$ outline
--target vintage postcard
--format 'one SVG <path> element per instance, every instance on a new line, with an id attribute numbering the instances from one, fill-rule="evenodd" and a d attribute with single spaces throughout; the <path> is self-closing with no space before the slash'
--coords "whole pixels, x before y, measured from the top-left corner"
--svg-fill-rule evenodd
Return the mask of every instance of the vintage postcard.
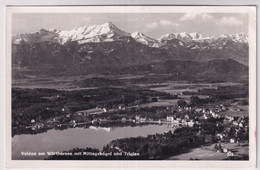
<path id="1" fill-rule="evenodd" d="M 255 166 L 256 158 L 256 32 L 256 7 L 252 6 L 113 6 L 21 7 L 6 7 L 6 36 L 5 40 L 6 54 L 6 166 L 10 168 L 62 167 L 71 168 L 79 167 L 100 168 L 153 168 L 228 167 L 250 168 Z"/>

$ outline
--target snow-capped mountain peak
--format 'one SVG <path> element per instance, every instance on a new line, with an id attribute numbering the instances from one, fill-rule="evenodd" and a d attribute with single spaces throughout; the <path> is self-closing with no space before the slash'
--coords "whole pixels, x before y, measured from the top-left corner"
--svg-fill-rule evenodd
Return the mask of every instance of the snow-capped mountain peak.
<path id="1" fill-rule="evenodd" d="M 134 32 L 131 34 L 132 38 L 133 38 L 137 41 L 143 44 L 147 45 L 151 47 L 157 47 L 159 46 L 159 42 L 158 41 L 147 36 L 139 32 Z"/>
<path id="2" fill-rule="evenodd" d="M 26 34 L 19 34 L 15 36 L 12 37 L 12 40 L 14 44 L 27 43 L 38 43 L 46 41 L 58 42 L 58 32 L 48 30 L 44 29 L 41 29 L 37 31 L 37 32 L 29 34 L 25 33 Z"/>
<path id="3" fill-rule="evenodd" d="M 181 32 L 182 33 L 178 33 L 166 34 L 164 35 L 159 38 L 159 41 L 163 41 L 167 40 L 178 39 L 184 42 L 188 42 L 194 40 L 200 40 L 204 37 L 202 35 L 197 33 L 193 33 Z"/>
<path id="4" fill-rule="evenodd" d="M 186 32 L 182 32 L 175 35 L 185 38 L 184 37 L 189 36 L 190 35 Z"/>
<path id="5" fill-rule="evenodd" d="M 206 42 L 211 43 L 215 41 L 220 40 L 226 41 L 229 40 L 240 43 L 248 43 L 248 34 L 242 33 L 233 34 L 229 35 L 218 35 L 204 38 L 201 34 L 195 32 L 191 33 L 184 32 L 178 33 L 172 33 L 163 35 L 157 40 L 154 39 L 139 32 L 134 32 L 131 34 L 124 31 L 120 29 L 110 22 L 105 23 L 100 25 L 88 25 L 74 28 L 70 30 L 64 30 L 62 31 L 54 29 L 41 29 L 33 33 L 18 34 L 18 35 L 12 37 L 12 41 L 14 44 L 27 43 L 53 42 L 57 43 L 64 44 L 71 41 L 78 42 L 79 44 L 91 42 L 104 42 L 120 40 L 123 37 L 130 37 L 130 36 L 140 43 L 147 45 L 151 47 L 159 47 L 164 44 L 170 40 L 177 39 L 181 41 L 182 45 L 191 41 L 196 42 Z"/>
<path id="6" fill-rule="evenodd" d="M 188 34 L 192 37 L 192 40 L 200 40 L 204 37 L 202 35 L 195 32 L 193 33 Z"/>
<path id="7" fill-rule="evenodd" d="M 232 34 L 226 35 L 228 34 L 217 35 L 210 37 L 211 41 L 214 40 L 222 39 L 223 40 L 230 40 L 235 42 L 244 43 L 248 43 L 248 34 L 244 33 L 235 33 L 237 34 Z"/>
<path id="8" fill-rule="evenodd" d="M 45 41 L 58 42 L 62 44 L 65 44 L 66 42 L 73 41 L 77 41 L 78 43 L 95 42 L 112 41 L 116 40 L 121 37 L 128 36 L 130 36 L 130 34 L 121 30 L 115 26 L 115 25 L 110 22 L 108 22 L 101 25 L 93 25 L 73 28 L 72 30 L 59 31 L 55 29 L 41 29 L 34 33 L 24 34 L 19 34 L 13 37 L 13 43 L 18 44 L 22 42 L 33 43 L 37 43 Z"/>
<path id="9" fill-rule="evenodd" d="M 68 31 L 61 31 L 59 34 L 60 39 L 61 37 L 61 43 L 63 44 L 69 41 L 76 41 L 80 43 L 93 42 L 112 41 L 124 36 L 130 36 L 130 34 L 123 31 L 118 28 L 110 22 L 108 22 L 101 25 L 95 25 L 80 27 L 78 27 Z"/>
<path id="10" fill-rule="evenodd" d="M 134 32 L 132 33 L 131 34 L 131 35 L 133 38 L 138 37 L 143 37 L 145 35 L 139 32 Z"/>
<path id="11" fill-rule="evenodd" d="M 49 28 L 51 29 L 46 29 L 47 31 L 52 32 L 56 32 L 57 33 L 61 31 L 54 28 Z"/>
<path id="12" fill-rule="evenodd" d="M 160 37 L 159 40 L 160 42 L 168 40 L 177 39 L 178 39 L 184 42 L 188 42 L 188 41 L 192 40 L 192 38 L 189 34 L 185 32 L 180 32 L 182 33 L 178 33 L 166 34 Z"/>
<path id="13" fill-rule="evenodd" d="M 248 34 L 242 33 L 236 33 L 238 34 L 233 34 L 229 36 L 234 40 L 234 41 L 242 43 L 248 43 Z"/>
<path id="14" fill-rule="evenodd" d="M 160 42 L 168 40 L 176 39 L 176 35 L 172 33 L 173 34 L 167 34 L 163 35 L 158 39 Z"/>

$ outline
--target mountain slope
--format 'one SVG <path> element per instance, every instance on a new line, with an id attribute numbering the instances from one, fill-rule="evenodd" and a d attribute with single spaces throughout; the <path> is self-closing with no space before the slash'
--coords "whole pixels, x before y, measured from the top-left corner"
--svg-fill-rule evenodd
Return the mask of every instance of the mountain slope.
<path id="1" fill-rule="evenodd" d="M 170 40 L 174 39 L 178 39 L 184 42 L 188 42 L 192 40 L 194 40 L 192 39 L 197 37 L 193 35 L 195 37 L 193 37 L 189 34 L 185 32 L 181 32 L 183 33 L 176 33 L 166 34 L 160 37 L 159 40 L 161 42 Z"/>
<path id="2" fill-rule="evenodd" d="M 133 32 L 131 35 L 135 40 L 143 44 L 147 45 L 151 47 L 159 47 L 159 43 L 158 41 L 147 36 L 139 32 Z"/>
<path id="3" fill-rule="evenodd" d="M 35 33 L 21 34 L 16 35 L 12 37 L 12 43 L 15 44 L 33 43 L 48 42 L 46 41 L 53 42 L 60 42 L 59 33 L 59 31 L 55 30 L 51 30 L 41 29 Z"/>
<path id="4" fill-rule="evenodd" d="M 69 42 L 63 45 L 56 43 L 50 42 L 46 42 L 30 44 L 13 44 L 12 49 L 13 52 L 12 57 L 12 62 L 13 66 L 18 65 L 21 67 L 28 67 L 32 69 L 40 70 L 43 72 L 51 72 L 56 73 L 65 71 L 69 74 L 84 74 L 97 72 L 98 73 L 103 73 L 108 72 L 111 70 L 127 67 L 127 66 L 145 64 L 155 62 L 162 61 L 174 58 L 174 56 L 171 56 L 164 52 L 142 44 L 136 41 L 131 37 L 126 37 L 117 41 L 109 42 L 89 43 L 79 44 L 76 42 Z"/>
<path id="5" fill-rule="evenodd" d="M 225 60 L 215 60 L 204 62 L 183 61 L 175 60 L 170 60 L 163 62 L 154 63 L 152 64 L 135 66 L 124 68 L 121 72 L 126 74 L 135 73 L 133 74 L 148 73 L 152 73 L 151 75 L 156 74 L 154 75 L 161 74 L 157 79 L 172 80 L 184 80 L 198 82 L 248 82 L 248 67 L 235 61 L 231 59 Z M 153 78 L 156 79 L 157 76 Z M 146 78 L 149 79 L 149 77 Z"/>
<path id="6" fill-rule="evenodd" d="M 200 61 L 200 62 L 213 60 L 218 59 L 232 59 L 248 66 L 249 47 L 247 41 L 247 34 L 237 34 L 225 36 L 224 35 L 220 36 L 215 36 L 211 38 L 204 38 L 195 40 L 195 39 L 191 40 L 190 34 L 185 41 L 179 39 L 174 35 L 170 34 L 161 37 L 160 40 L 161 44 L 159 48 L 166 51 L 170 54 L 175 54 L 179 60 L 183 60 Z M 189 41 L 186 40 L 189 39 Z M 195 36 L 196 37 L 196 33 Z"/>
<path id="7" fill-rule="evenodd" d="M 113 24 L 110 22 L 108 22 L 101 25 L 94 25 L 82 27 L 78 27 L 73 29 L 69 31 L 60 31 L 59 34 L 60 40 L 61 38 L 61 43 L 63 44 L 69 41 L 76 41 L 81 44 L 83 43 L 92 42 L 98 42 L 113 41 L 125 36 L 130 36 L 130 34 L 123 31 L 118 28 Z"/>
<path id="8" fill-rule="evenodd" d="M 38 31 L 35 33 L 23 34 L 19 34 L 13 37 L 12 42 L 13 40 L 13 44 L 28 43 L 50 42 L 55 42 L 59 43 L 64 44 L 68 42 L 75 41 L 79 43 L 80 44 L 90 42 L 98 42 L 113 41 L 126 36 L 130 36 L 130 34 L 123 31 L 118 28 L 113 24 L 110 22 L 108 22 L 101 25 L 95 25 L 80 27 L 75 28 L 71 30 L 65 31 L 59 31 L 54 29 L 50 29 L 48 30 L 42 29 Z"/>
<path id="9" fill-rule="evenodd" d="M 226 63 L 232 64 L 226 66 L 231 68 L 230 76 L 236 77 L 235 69 L 238 73 L 237 64 L 248 65 L 248 51 L 247 34 L 221 35 L 207 38 L 203 38 L 201 34 L 195 33 L 183 33 L 167 34 L 156 40 L 141 33 L 135 32 L 131 34 L 121 30 L 109 22 L 101 25 L 95 25 L 75 28 L 69 31 L 60 31 L 53 29 L 46 30 L 42 29 L 35 33 L 25 34 L 19 34 L 13 37 L 12 52 L 12 66 L 19 68 L 27 68 L 29 74 L 44 74 L 67 75 L 90 74 L 94 73 L 101 74 L 120 74 L 131 70 L 135 74 L 135 70 L 159 73 L 159 72 L 168 73 L 165 69 L 168 68 L 167 62 L 172 63 L 171 70 L 176 73 L 176 70 L 172 69 L 179 66 L 173 63 L 181 62 L 181 68 L 184 68 L 183 73 L 187 72 L 186 77 L 190 77 L 188 73 L 192 75 L 198 72 L 200 76 L 211 74 L 214 78 L 214 72 L 220 77 L 229 70 L 221 71 L 221 67 L 216 61 L 223 61 L 222 66 Z M 204 66 L 209 64 L 214 61 L 215 66 L 209 67 Z M 188 72 L 189 68 L 185 66 L 189 62 L 195 65 L 188 64 L 192 71 Z M 237 75 L 244 76 L 247 72 L 242 72 Z M 201 73 L 198 68 L 205 68 Z M 233 61 L 237 63 L 232 66 Z M 153 67 L 153 70 L 148 69 Z M 194 66 L 199 65 L 199 67 Z"/>

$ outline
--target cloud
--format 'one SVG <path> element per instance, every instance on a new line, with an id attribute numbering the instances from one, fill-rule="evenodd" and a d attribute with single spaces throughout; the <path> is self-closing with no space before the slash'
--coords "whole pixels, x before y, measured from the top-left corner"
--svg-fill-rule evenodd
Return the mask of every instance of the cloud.
<path id="1" fill-rule="evenodd" d="M 219 23 L 227 25 L 241 25 L 244 23 L 242 21 L 234 17 L 222 17 L 219 22 Z"/>
<path id="2" fill-rule="evenodd" d="M 209 20 L 213 18 L 213 16 L 209 14 L 205 13 L 203 13 L 199 16 L 203 19 L 202 20 L 206 21 L 204 20 Z"/>
<path id="3" fill-rule="evenodd" d="M 195 19 L 196 15 L 197 14 L 191 13 L 185 13 L 187 14 L 183 14 L 185 15 L 181 17 L 180 20 L 182 21 L 191 20 Z"/>
<path id="4" fill-rule="evenodd" d="M 148 23 L 145 25 L 146 27 L 151 29 L 156 28 L 159 26 L 179 26 L 179 24 L 177 23 L 172 22 L 168 20 L 163 19 L 158 22 L 154 22 Z"/>
<path id="5" fill-rule="evenodd" d="M 160 20 L 160 25 L 165 26 L 179 26 L 179 24 L 177 23 L 172 22 L 168 20 L 162 19 L 164 20 Z"/>
<path id="6" fill-rule="evenodd" d="M 149 28 L 155 28 L 159 25 L 158 24 L 157 22 L 153 22 L 151 23 L 147 23 L 145 26 Z"/>
<path id="7" fill-rule="evenodd" d="M 213 16 L 207 13 L 185 13 L 180 19 L 180 21 L 185 21 L 197 19 L 199 18 L 203 20 L 204 21 L 209 20 L 213 18 Z"/>
<path id="8" fill-rule="evenodd" d="M 231 16 L 225 16 L 221 18 L 213 18 L 213 16 L 207 13 L 185 13 L 180 19 L 180 21 L 186 21 L 195 20 L 199 19 L 203 21 L 214 22 L 216 24 L 233 25 L 238 26 L 243 24 L 243 22 L 235 17 Z"/>

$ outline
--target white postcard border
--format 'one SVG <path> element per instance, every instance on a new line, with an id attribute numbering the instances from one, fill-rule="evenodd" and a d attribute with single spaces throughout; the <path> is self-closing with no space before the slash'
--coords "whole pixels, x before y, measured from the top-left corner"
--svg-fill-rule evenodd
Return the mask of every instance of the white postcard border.
<path id="1" fill-rule="evenodd" d="M 256 6 L 221 6 L 217 7 L 209 6 L 176 6 L 108 6 L 78 6 L 64 7 L 51 6 L 47 7 L 6 7 L 5 48 L 5 80 L 6 84 L 5 93 L 5 105 L 6 109 L 5 118 L 5 149 L 5 160 L 7 168 L 88 168 L 162 168 L 203 168 L 207 167 L 218 168 L 253 168 L 256 164 L 256 137 L 255 139 L 256 131 Z M 11 160 L 11 15 L 14 13 L 84 13 L 88 12 L 99 13 L 127 13 L 125 12 L 134 13 L 171 13 L 186 12 L 184 11 L 195 12 L 206 12 L 223 13 L 221 12 L 230 13 L 234 12 L 249 13 L 249 83 L 249 128 L 249 161 L 52 161 L 46 160 L 42 161 L 38 161 L 21 160 L 17 161 Z"/>

